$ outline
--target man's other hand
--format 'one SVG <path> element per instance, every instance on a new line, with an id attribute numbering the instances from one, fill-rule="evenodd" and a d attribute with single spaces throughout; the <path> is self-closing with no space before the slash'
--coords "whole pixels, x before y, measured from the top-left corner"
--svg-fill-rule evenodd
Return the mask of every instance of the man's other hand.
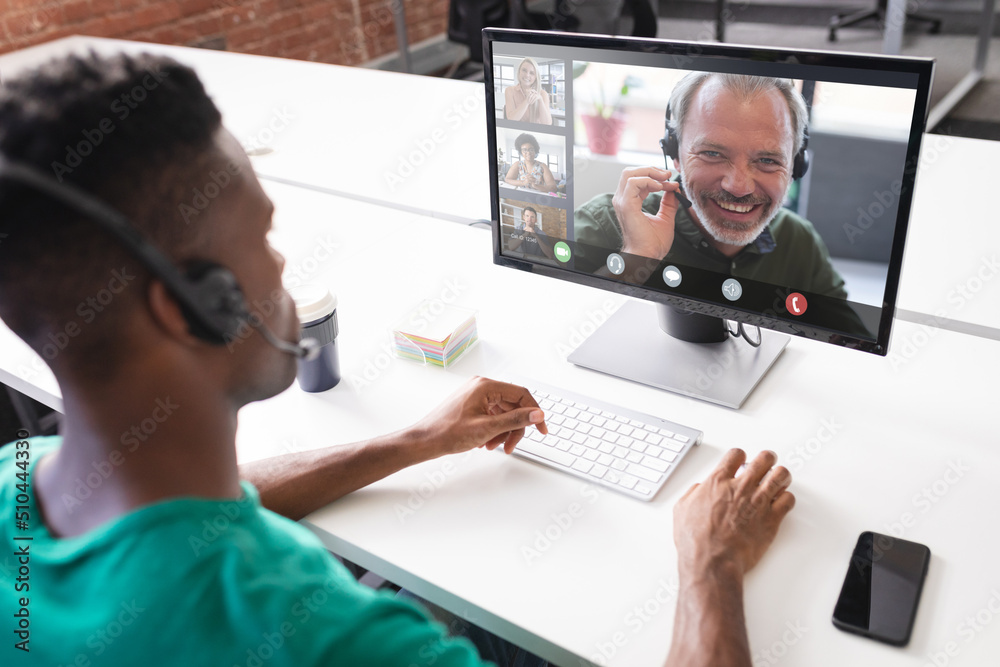
<path id="1" fill-rule="evenodd" d="M 677 198 L 671 194 L 681 189 L 679 184 L 668 180 L 672 175 L 671 171 L 654 167 L 636 167 L 623 170 L 617 189 L 612 199 L 612 204 L 622 230 L 623 240 L 622 252 L 659 260 L 666 256 L 673 244 L 675 219 L 678 206 Z M 657 215 L 650 215 L 643 210 L 642 205 L 647 196 L 656 192 L 664 192 Z"/>
<path id="2" fill-rule="evenodd" d="M 462 388 L 416 425 L 424 439 L 435 444 L 441 454 L 457 453 L 484 446 L 491 451 L 503 444 L 505 453 L 510 454 L 524 435 L 525 428 L 534 426 L 544 434 L 548 434 L 543 412 L 529 392 L 522 387 L 475 376 Z"/>
<path id="3" fill-rule="evenodd" d="M 740 578 L 758 562 L 773 540 L 781 522 L 794 505 L 794 496 L 787 490 L 792 476 L 786 468 L 776 465 L 777 455 L 767 450 L 757 455 L 737 478 L 737 472 L 746 460 L 746 454 L 741 449 L 732 449 L 726 453 L 719 465 L 703 483 L 696 484 L 683 496 L 674 508 L 674 538 L 677 549 L 681 577 L 700 578 L 721 568 L 727 569 Z"/>

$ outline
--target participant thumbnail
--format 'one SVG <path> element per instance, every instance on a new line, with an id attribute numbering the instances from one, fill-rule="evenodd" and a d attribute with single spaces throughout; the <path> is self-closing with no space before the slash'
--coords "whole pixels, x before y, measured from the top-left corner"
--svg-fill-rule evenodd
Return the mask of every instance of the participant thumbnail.
<path id="1" fill-rule="evenodd" d="M 537 58 L 526 58 L 496 55 L 494 59 L 494 88 L 497 119 L 551 126 L 565 126 L 565 62 L 561 59 Z"/>
<path id="2" fill-rule="evenodd" d="M 565 169 L 566 157 L 565 138 L 557 135 L 531 133 L 509 128 L 497 128 L 497 149 L 498 171 L 501 190 L 514 190 L 564 198 L 566 190 L 566 180 Z"/>
<path id="3" fill-rule="evenodd" d="M 500 206 L 500 227 L 504 249 L 511 252 L 522 253 L 526 258 L 552 260 L 556 259 L 556 244 L 567 238 L 567 214 L 566 210 L 540 204 L 502 198 Z"/>

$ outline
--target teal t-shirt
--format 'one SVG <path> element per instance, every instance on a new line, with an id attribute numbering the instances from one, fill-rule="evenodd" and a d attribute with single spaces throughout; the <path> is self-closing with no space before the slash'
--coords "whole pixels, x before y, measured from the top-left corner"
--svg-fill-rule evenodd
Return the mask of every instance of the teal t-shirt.
<path id="1" fill-rule="evenodd" d="M 413 604 L 361 586 L 307 529 L 262 507 L 255 487 L 243 481 L 244 497 L 238 501 L 183 497 L 148 505 L 75 538 L 55 539 L 41 522 L 31 473 L 40 458 L 61 446 L 61 437 L 29 439 L 29 448 L 10 444 L 0 448 L 0 610 L 0 665 L 92 666 L 201 665 L 216 667 L 419 666 L 453 667 L 483 664 L 467 640 L 448 638 L 443 628 Z M 65 490 L 79 498 L 101 477 L 97 474 L 78 481 L 82 488 Z M 18 462 L 28 458 L 27 488 L 18 489 Z M 18 649 L 17 624 L 26 625 L 29 653 Z M 27 530 L 20 529 L 14 516 L 27 512 Z M 16 549 L 28 550 L 26 557 L 12 554 Z"/>

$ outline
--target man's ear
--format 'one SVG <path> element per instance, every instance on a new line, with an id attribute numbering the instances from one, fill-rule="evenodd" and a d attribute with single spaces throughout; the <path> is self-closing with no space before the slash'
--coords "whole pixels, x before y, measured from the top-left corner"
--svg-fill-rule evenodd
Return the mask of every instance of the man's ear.
<path id="1" fill-rule="evenodd" d="M 190 331 L 190 327 L 181 309 L 180 305 L 160 280 L 152 279 L 149 285 L 147 295 L 147 300 L 153 320 L 168 336 L 189 344 L 198 340 Z"/>

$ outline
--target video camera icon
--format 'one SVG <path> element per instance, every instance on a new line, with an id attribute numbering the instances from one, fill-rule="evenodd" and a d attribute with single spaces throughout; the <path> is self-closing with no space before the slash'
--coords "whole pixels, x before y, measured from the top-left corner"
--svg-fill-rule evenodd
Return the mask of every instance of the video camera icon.
<path id="1" fill-rule="evenodd" d="M 561 241 L 554 245 L 554 253 L 557 260 L 564 263 L 569 261 L 572 255 L 569 245 Z"/>

